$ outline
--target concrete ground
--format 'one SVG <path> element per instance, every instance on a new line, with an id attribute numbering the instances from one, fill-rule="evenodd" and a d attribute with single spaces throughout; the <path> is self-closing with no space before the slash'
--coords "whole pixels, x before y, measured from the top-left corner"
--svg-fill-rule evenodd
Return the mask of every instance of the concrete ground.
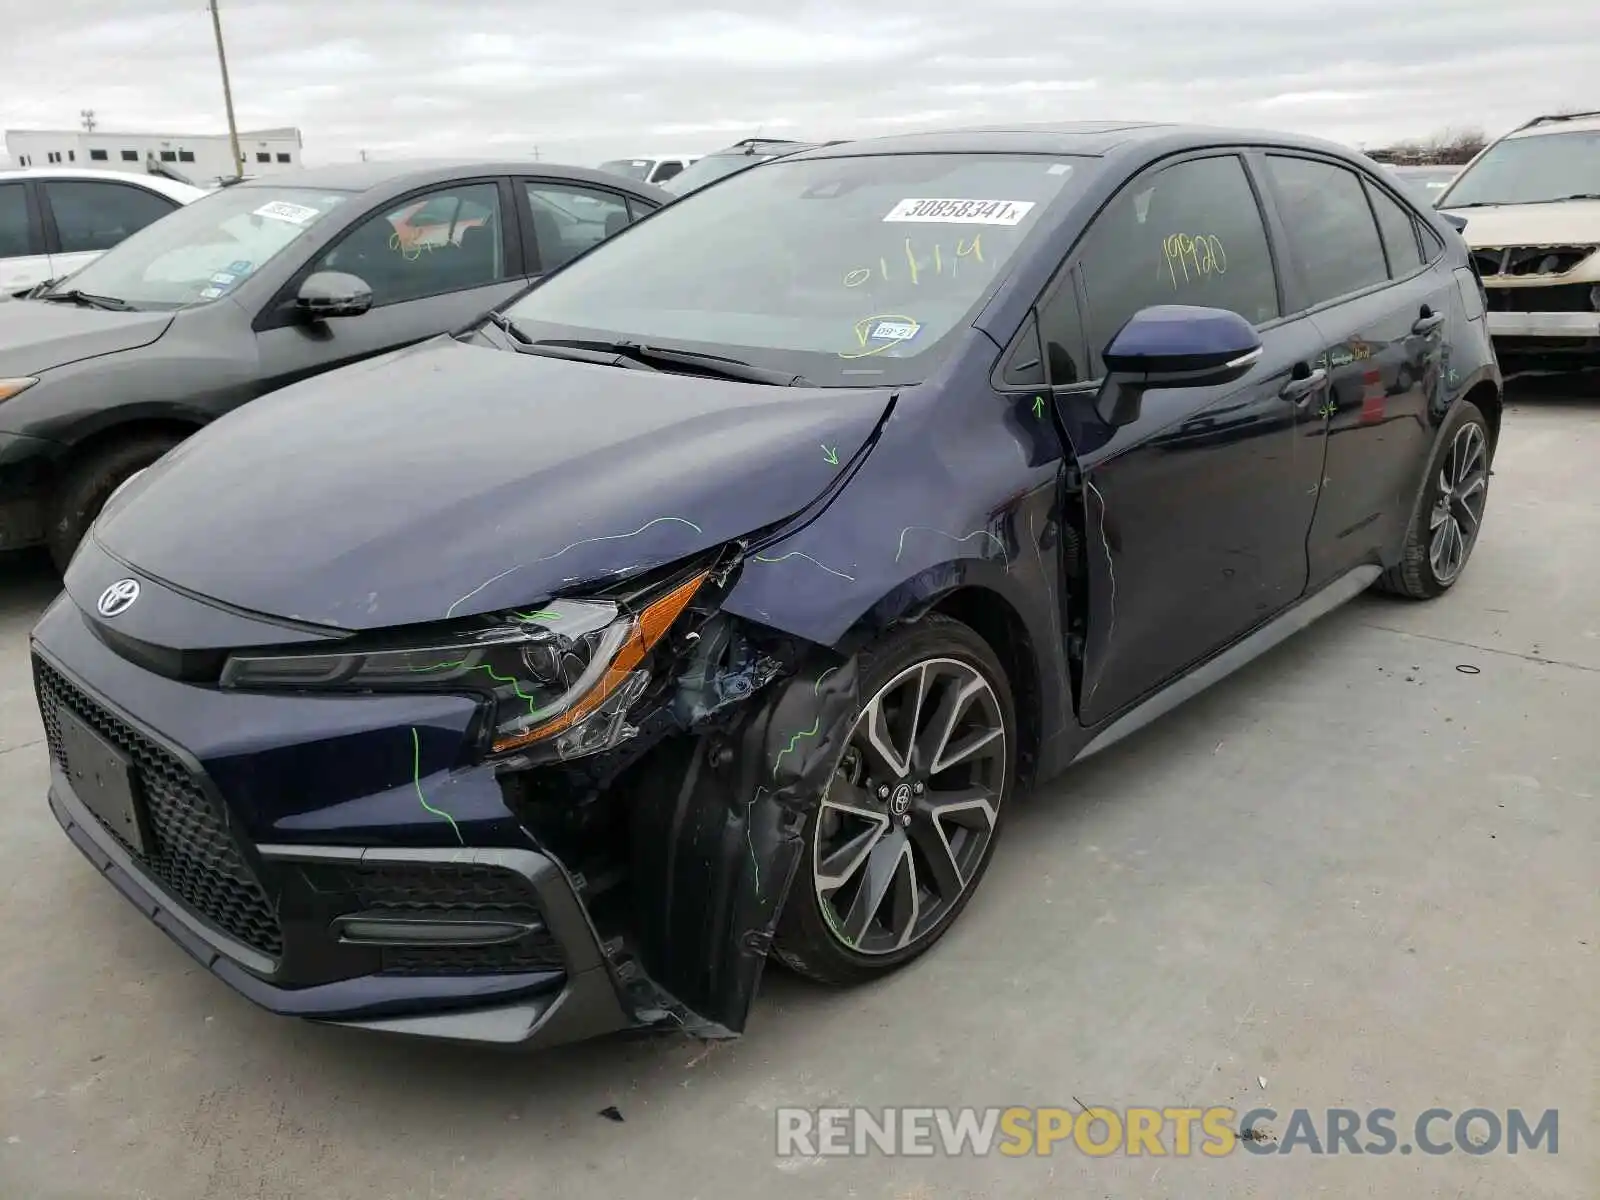
<path id="1" fill-rule="evenodd" d="M 916 1200 L 968 1197 L 1595 1197 L 1600 1184 L 1600 393 L 1591 381 L 1522 385 L 1509 412 L 1484 535 L 1462 584 L 1433 605 L 1362 598 L 1197 700 L 1019 805 L 983 889 L 941 947 L 896 978 L 855 994 L 827 994 L 773 970 L 744 1040 L 711 1048 L 676 1038 L 601 1043 L 524 1058 L 386 1041 L 270 1017 L 229 993 L 116 896 L 60 835 L 43 802 L 47 766 L 27 668 L 26 630 L 53 590 L 43 573 L 13 561 L 0 588 L 0 972 L 0 1196 L 7 1200 L 530 1200 L 534 1197 L 851 1197 Z M 1290 1110 L 1391 1107 L 1403 1143 L 1426 1108 L 1559 1109 L 1559 1152 L 1339 1157 L 1089 1158 L 1068 1147 L 1047 1158 L 775 1160 L 775 1107 L 783 1105 L 1226 1105 Z"/>

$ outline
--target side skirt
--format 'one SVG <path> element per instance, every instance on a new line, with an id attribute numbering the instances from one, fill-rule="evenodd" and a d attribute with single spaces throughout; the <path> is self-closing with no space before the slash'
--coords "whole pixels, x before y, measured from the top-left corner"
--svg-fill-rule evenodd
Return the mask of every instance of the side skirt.
<path id="1" fill-rule="evenodd" d="M 1075 763 L 1111 746 L 1210 687 L 1366 590 L 1383 572 L 1378 565 L 1362 565 L 1344 574 L 1174 681 L 1105 726 L 1072 759 Z"/>

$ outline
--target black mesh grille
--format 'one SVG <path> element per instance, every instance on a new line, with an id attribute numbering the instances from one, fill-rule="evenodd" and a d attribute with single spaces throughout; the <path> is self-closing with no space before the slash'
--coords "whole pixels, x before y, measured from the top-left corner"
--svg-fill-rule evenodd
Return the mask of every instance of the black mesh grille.
<path id="1" fill-rule="evenodd" d="M 151 846 L 143 856 L 102 825 L 141 866 L 189 909 L 232 938 L 268 956 L 277 957 L 282 951 L 282 932 L 269 900 L 245 863 L 220 816 L 186 768 L 175 756 L 103 708 L 43 661 L 34 658 L 35 684 L 51 754 L 65 769 L 66 762 L 57 709 L 62 705 L 132 758 L 148 819 Z"/>
<path id="2" fill-rule="evenodd" d="M 529 882 L 517 873 L 486 864 L 417 863 L 413 864 L 357 864 L 319 869 L 319 886 L 349 894 L 363 913 L 404 914 L 419 917 L 471 917 L 529 923 L 542 920 L 537 894 Z M 382 968 L 386 973 L 416 975 L 497 973 L 560 969 L 564 962 L 557 940 L 542 928 L 511 943 L 479 947 L 391 948 L 382 951 Z"/>

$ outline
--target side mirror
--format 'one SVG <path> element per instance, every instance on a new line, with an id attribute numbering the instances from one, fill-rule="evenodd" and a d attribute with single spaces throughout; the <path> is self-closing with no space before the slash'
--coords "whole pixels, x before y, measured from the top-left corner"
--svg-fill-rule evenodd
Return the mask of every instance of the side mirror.
<path id="1" fill-rule="evenodd" d="M 1144 392 L 1151 387 L 1173 388 L 1224 385 L 1242 378 L 1262 355 L 1262 345 L 1252 325 L 1237 313 L 1224 309 L 1172 305 L 1148 307 L 1137 312 L 1113 338 L 1102 354 L 1108 372 L 1096 400 L 1096 410 L 1108 425 L 1125 425 L 1138 418 Z"/>
<path id="2" fill-rule="evenodd" d="M 324 271 L 313 273 L 304 280 L 295 299 L 295 308 L 303 317 L 314 321 L 337 317 L 359 316 L 371 309 L 373 298 L 369 285 L 359 277 L 341 272 Z"/>

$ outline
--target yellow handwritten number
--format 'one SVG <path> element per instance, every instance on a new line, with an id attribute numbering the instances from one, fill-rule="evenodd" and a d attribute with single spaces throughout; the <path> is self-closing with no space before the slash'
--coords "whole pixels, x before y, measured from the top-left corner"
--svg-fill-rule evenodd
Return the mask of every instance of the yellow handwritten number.
<path id="1" fill-rule="evenodd" d="M 1163 251 L 1166 269 L 1174 289 L 1178 289 L 1180 272 L 1183 282 L 1193 282 L 1212 275 L 1226 274 L 1227 260 L 1222 243 L 1215 235 L 1204 234 L 1197 236 L 1175 232 L 1163 240 Z"/>

